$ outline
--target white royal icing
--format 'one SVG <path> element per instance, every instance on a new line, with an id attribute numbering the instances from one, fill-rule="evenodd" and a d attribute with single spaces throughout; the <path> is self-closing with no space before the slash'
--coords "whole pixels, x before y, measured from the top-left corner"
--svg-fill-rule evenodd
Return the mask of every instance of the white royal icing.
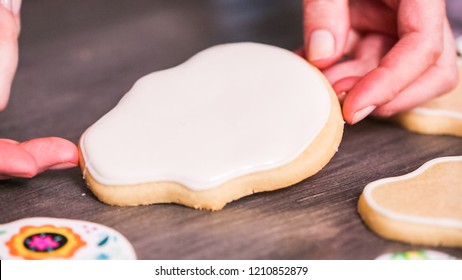
<path id="1" fill-rule="evenodd" d="M 181 65 L 167 70 L 152 73 L 140 79 L 122 99 L 117 106 L 93 125 L 84 133 L 80 143 L 87 169 L 98 182 L 107 185 L 125 185 L 164 181 L 174 181 L 194 190 L 210 189 L 234 178 L 251 173 L 281 166 L 293 160 L 302 153 L 315 138 L 327 122 L 331 109 L 329 93 L 321 75 L 304 60 L 291 52 L 277 47 L 254 43 L 236 43 L 216 46 L 202 51 Z"/>
<path id="2" fill-rule="evenodd" d="M 423 115 L 439 117 L 446 117 L 450 118 L 461 119 L 462 121 L 462 113 L 457 112 L 448 110 L 440 109 L 436 109 L 421 107 L 417 107 L 412 110 L 412 112 Z"/>
<path id="3" fill-rule="evenodd" d="M 374 199 L 373 194 L 374 189 L 388 183 L 406 180 L 417 177 L 431 167 L 440 163 L 462 161 L 462 156 L 455 156 L 451 157 L 442 157 L 429 161 L 413 172 L 400 176 L 381 179 L 368 184 L 363 191 L 364 197 L 371 208 L 390 219 L 407 222 L 440 226 L 458 228 L 462 229 L 462 221 L 457 219 L 449 218 L 432 218 L 399 213 L 388 209 L 382 206 Z"/>
<path id="4" fill-rule="evenodd" d="M 35 217 L 17 220 L 6 224 L 0 224 L 0 259 L 83 259 L 87 260 L 110 259 L 118 259 L 131 260 L 136 259 L 136 254 L 130 242 L 121 234 L 115 230 L 103 225 L 85 221 L 42 217 Z"/>

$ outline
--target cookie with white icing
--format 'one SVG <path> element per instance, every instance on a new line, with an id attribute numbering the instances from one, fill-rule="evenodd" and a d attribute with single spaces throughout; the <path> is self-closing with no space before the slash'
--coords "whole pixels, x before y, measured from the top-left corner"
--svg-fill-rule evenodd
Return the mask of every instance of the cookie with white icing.
<path id="1" fill-rule="evenodd" d="M 415 171 L 402 176 L 383 179 L 367 184 L 359 200 L 358 210 L 365 223 L 375 232 L 385 238 L 411 243 L 435 246 L 445 246 L 462 247 L 462 204 L 460 200 L 462 196 L 462 156 L 446 157 L 431 160 Z"/>
<path id="2" fill-rule="evenodd" d="M 33 260 L 44 259 L 75 259 L 96 260 L 119 259 L 132 260 L 137 258 L 135 252 L 129 241 L 121 234 L 115 230 L 106 226 L 86 221 L 41 217 L 23 219 L 0 225 L 0 259 L 29 259 Z"/>
<path id="3" fill-rule="evenodd" d="M 406 128 L 414 132 L 425 134 L 440 135 L 450 135 L 462 137 L 462 59 L 460 56 L 458 60 L 459 80 L 457 87 L 448 93 L 433 99 L 412 110 L 396 115 L 393 119 Z"/>
<path id="4" fill-rule="evenodd" d="M 101 201 L 112 205 L 129 206 L 159 203 L 177 203 L 196 208 L 219 210 L 232 201 L 257 192 L 275 190 L 292 185 L 316 173 L 327 164 L 337 150 L 342 136 L 344 125 L 339 104 L 333 91 L 320 72 L 301 58 L 289 51 L 277 47 L 254 43 L 236 43 L 216 46 L 200 52 L 179 66 L 150 74 L 140 79 L 123 98 L 118 105 L 94 124 L 82 136 L 80 142 L 81 166 L 88 186 Z"/>

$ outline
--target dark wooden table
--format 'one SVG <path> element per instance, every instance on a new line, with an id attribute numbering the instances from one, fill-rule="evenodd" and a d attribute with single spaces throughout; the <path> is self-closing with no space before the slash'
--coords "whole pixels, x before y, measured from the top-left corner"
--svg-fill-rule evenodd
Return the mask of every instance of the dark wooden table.
<path id="1" fill-rule="evenodd" d="M 383 253 L 415 249 L 435 249 L 462 258 L 462 249 L 420 247 L 382 239 L 367 229 L 355 211 L 358 198 L 366 183 L 380 178 L 408 173 L 434 157 L 462 154 L 462 139 L 453 137 L 416 135 L 390 123 L 367 120 L 355 126 L 347 126 L 339 152 L 320 173 L 292 187 L 274 192 L 257 194 L 232 203 L 219 212 L 200 211 L 177 205 L 156 205 L 137 207 L 112 207 L 99 202 L 86 187 L 79 169 L 46 172 L 30 180 L 18 179 L 0 181 L 0 224 L 27 217 L 42 216 L 77 219 L 105 224 L 123 233 L 133 244 L 140 259 L 372 259 Z M 44 136 L 61 136 L 76 143 L 83 131 L 113 107 L 138 78 L 153 71 L 177 65 L 200 50 L 218 43 L 241 41 L 256 41 L 294 49 L 302 44 L 301 1 L 259 0 L 210 1 L 162 0 L 153 1 L 143 0 L 86 0 L 76 1 L 42 0 L 38 1 L 25 1 L 23 8 L 23 27 L 20 43 L 20 63 L 8 108 L 0 114 L 0 137 L 15 139 L 21 141 Z"/>

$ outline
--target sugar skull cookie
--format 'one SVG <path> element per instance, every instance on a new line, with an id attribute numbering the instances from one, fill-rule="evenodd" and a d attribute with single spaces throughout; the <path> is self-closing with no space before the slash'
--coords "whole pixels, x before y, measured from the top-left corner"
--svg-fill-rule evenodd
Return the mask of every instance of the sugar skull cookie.
<path id="1" fill-rule="evenodd" d="M 389 253 L 381 255 L 380 256 L 375 259 L 377 260 L 456 260 L 456 258 L 449 255 L 445 253 L 429 250 L 414 250 L 412 251 L 408 251 L 393 253 Z"/>
<path id="2" fill-rule="evenodd" d="M 10 223 L 0 225 L 0 259 L 28 259 L 32 260 L 41 259 L 87 259 L 91 260 L 106 259 L 136 259 L 136 255 L 131 245 L 125 237 L 113 229 L 99 224 L 84 221 L 52 218 L 37 217 L 18 220 Z"/>
<path id="3" fill-rule="evenodd" d="M 339 104 L 333 91 L 320 72 L 292 52 L 277 47 L 254 43 L 235 43 L 212 47 L 197 54 L 179 66 L 150 74 L 140 79 L 113 109 L 85 131 L 80 140 L 81 165 L 87 185 L 101 201 L 113 205 L 129 206 L 159 203 L 177 203 L 196 208 L 219 210 L 232 201 L 256 192 L 269 191 L 292 185 L 316 173 L 327 164 L 337 150 L 342 136 L 343 122 Z"/>

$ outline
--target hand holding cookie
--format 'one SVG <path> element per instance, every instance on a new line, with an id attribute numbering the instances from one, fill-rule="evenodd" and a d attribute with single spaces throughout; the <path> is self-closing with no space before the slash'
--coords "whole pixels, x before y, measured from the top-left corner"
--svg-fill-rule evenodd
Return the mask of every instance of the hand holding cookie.
<path id="1" fill-rule="evenodd" d="M 47 169 L 59 169 L 77 166 L 78 156 L 76 146 L 72 143 L 64 139 L 53 137 L 30 140 L 22 143 L 8 139 L 0 139 L 0 179 L 15 177 L 32 177 L 41 172 Z M 18 60 L 18 38 L 20 30 L 20 16 L 19 12 L 21 5 L 21 0 L 0 0 L 0 91 L 0 111 L 4 110 L 9 99 L 12 82 L 16 71 Z"/>
<path id="2" fill-rule="evenodd" d="M 328 1 L 315 1 L 305 0 L 305 36 L 306 56 L 310 62 L 322 69 L 334 88 L 340 99 L 344 99 L 343 110 L 344 119 L 351 124 L 356 123 L 371 113 L 378 116 L 387 117 L 399 112 L 410 109 L 425 101 L 451 90 L 457 84 L 456 55 L 454 40 L 446 17 L 444 1 L 419 1 L 415 0 L 383 1 L 360 0 L 348 2 L 344 0 Z M 351 54 L 353 59 L 334 65 L 344 54 Z"/>

